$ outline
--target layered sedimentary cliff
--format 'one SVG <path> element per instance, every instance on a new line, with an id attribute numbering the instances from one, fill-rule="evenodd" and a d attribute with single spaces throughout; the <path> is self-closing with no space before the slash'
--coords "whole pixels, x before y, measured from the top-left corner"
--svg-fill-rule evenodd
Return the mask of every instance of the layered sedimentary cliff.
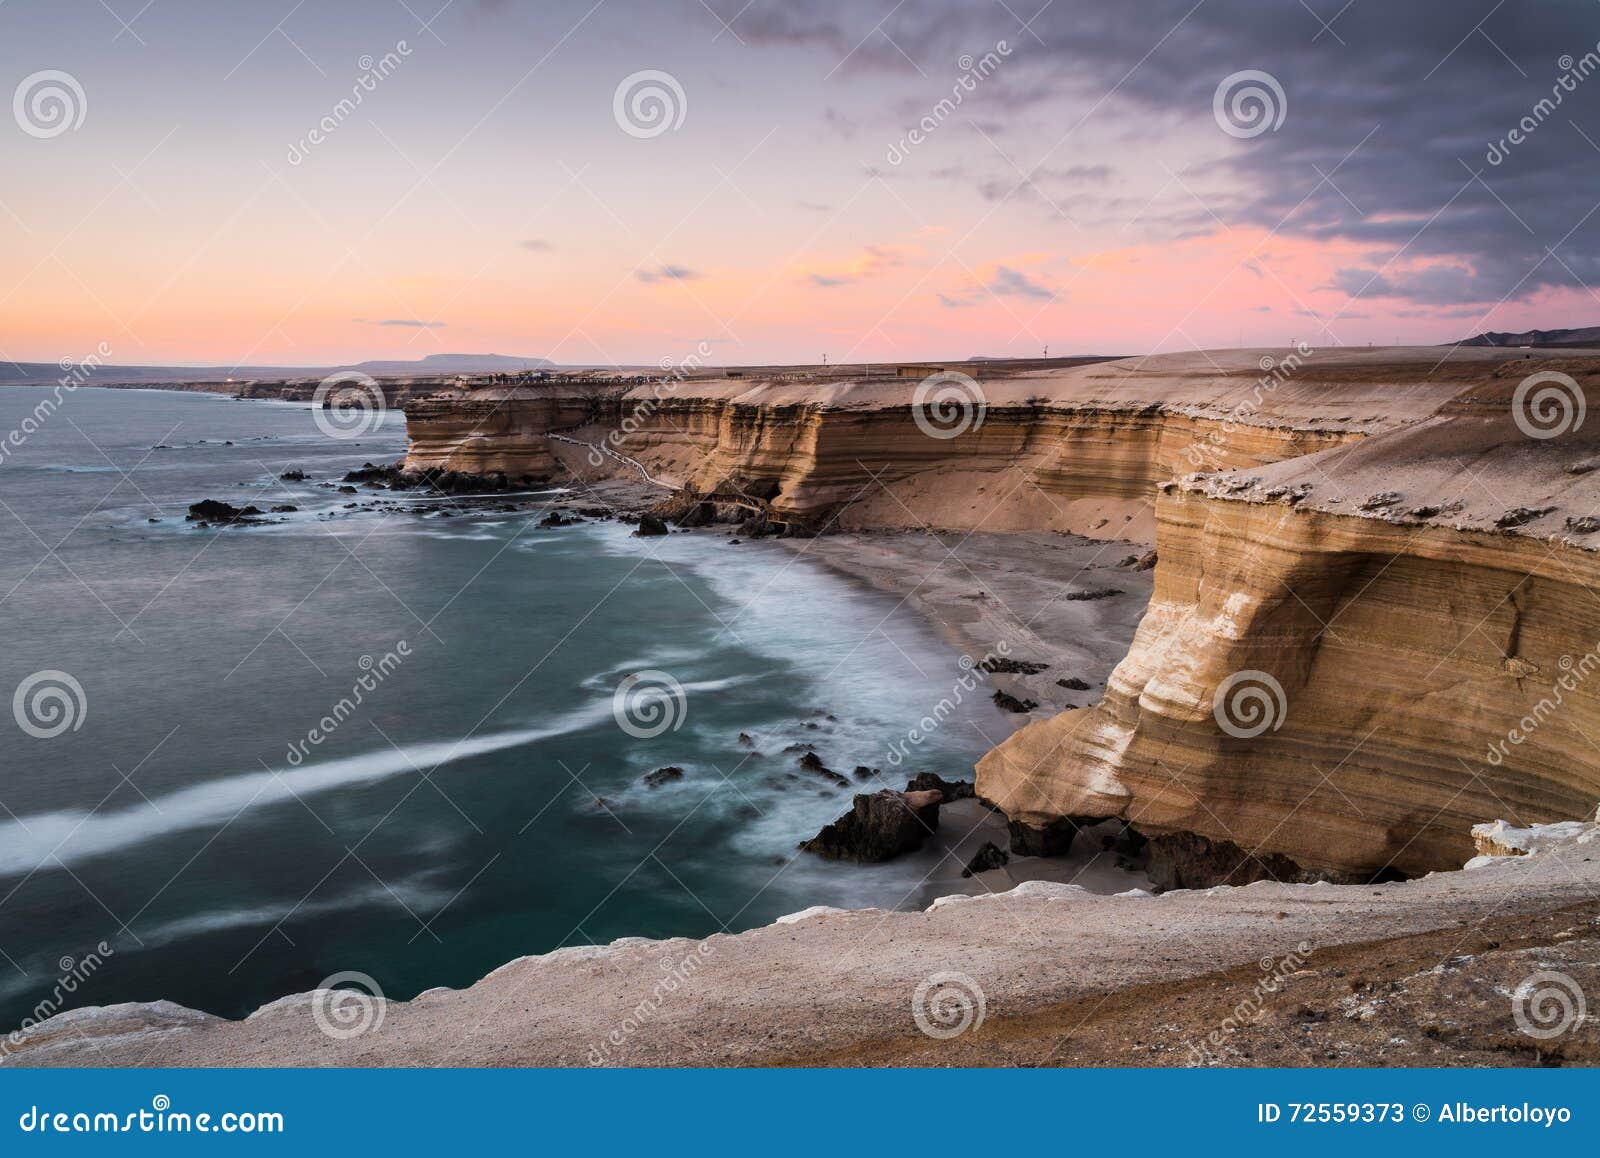
<path id="1" fill-rule="evenodd" d="M 915 381 L 703 379 L 580 396 L 515 389 L 411 404 L 408 466 L 528 475 L 634 469 L 580 445 L 607 446 L 668 484 L 756 501 L 796 528 L 915 527 L 1052 530 L 1156 541 L 1160 560 L 1152 603 L 1100 706 L 1027 725 L 979 764 L 979 790 L 1026 830 L 1063 832 L 1063 818 L 1122 816 L 1154 839 L 1154 873 L 1167 884 L 1424 871 L 1464 860 L 1472 823 L 1501 814 L 1526 825 L 1585 814 L 1600 794 L 1600 695 L 1600 636 L 1596 453 L 1580 422 L 1541 430 L 1524 379 L 1537 372 L 1567 375 L 1579 404 L 1595 361 L 1534 362 L 1514 351 L 1470 350 L 1443 359 L 1422 350 L 1198 354 L 984 377 L 942 426 L 912 404 Z"/>
<path id="2" fill-rule="evenodd" d="M 1129 655 L 1115 671 L 1096 711 L 1066 714 L 1021 730 L 979 764 L 979 789 L 1025 823 L 1045 824 L 1057 816 L 1125 816 L 1146 834 L 1199 833 L 1214 843 L 1202 852 L 1211 865 L 1239 866 L 1234 883 L 1285 872 L 1266 857 L 1283 853 L 1314 874 L 1416 873 L 1462 860 L 1472 819 L 1505 812 L 1535 824 L 1586 813 L 1600 793 L 1600 609 L 1600 482 L 1591 471 L 1600 440 L 1578 429 L 1532 438 L 1513 418 L 1521 366 L 1462 393 L 1424 422 L 1298 461 L 1165 484 L 1157 504 L 1159 557 L 1154 595 Z M 1197 856 L 1192 841 L 1180 840 L 1168 883 L 1186 884 L 1183 861 Z"/>
<path id="3" fill-rule="evenodd" d="M 406 407 L 411 444 L 406 468 L 504 472 L 509 476 L 550 477 L 555 453 L 573 470 L 626 471 L 613 459 L 550 440 L 549 432 L 616 451 L 666 482 L 709 494 L 729 494 L 768 504 L 775 518 L 804 527 L 920 527 L 1065 530 L 1098 537 L 1148 537 L 1155 485 L 1211 461 L 1251 467 L 1340 445 L 1381 423 L 1381 403 L 1362 386 L 1339 394 L 1334 416 L 1322 415 L 1294 385 L 1277 387 L 1258 402 L 1260 372 L 1195 376 L 1169 400 L 1120 362 L 980 380 L 981 397 L 954 402 L 942 428 L 911 402 L 916 381 L 750 382 L 724 379 L 688 380 L 608 393 L 522 388 L 439 397 Z"/>

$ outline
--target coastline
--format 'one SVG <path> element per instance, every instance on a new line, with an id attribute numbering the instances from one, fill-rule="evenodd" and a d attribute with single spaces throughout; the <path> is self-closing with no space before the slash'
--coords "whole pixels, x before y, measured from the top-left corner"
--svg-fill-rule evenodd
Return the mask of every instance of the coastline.
<path id="1" fill-rule="evenodd" d="M 434 989 L 402 1003 L 326 989 L 279 999 L 240 1021 L 226 1021 L 164 1002 L 76 1009 L 37 1026 L 6 1057 L 3 1065 L 270 1066 L 440 1066 L 1018 1064 L 1219 1064 L 1301 1062 L 1314 1046 L 1318 1063 L 1361 1063 L 1368 1038 L 1381 1038 L 1391 1064 L 1425 1064 L 1457 1037 L 1473 1035 L 1485 1064 L 1523 1065 L 1596 1060 L 1594 1033 L 1571 1035 L 1542 1054 L 1512 1027 L 1511 1008 L 1495 987 L 1544 961 L 1556 960 L 1582 983 L 1600 982 L 1595 889 L 1600 883 L 1600 858 L 1585 856 L 1600 828 L 1589 822 L 1581 835 L 1534 855 L 1495 858 L 1483 867 L 1375 886 L 1256 884 L 1151 895 L 1097 896 L 1069 886 L 1033 884 L 993 897 L 943 900 L 920 912 L 810 910 L 740 934 L 660 941 L 631 937 L 514 960 L 464 990 Z M 928 983 L 949 987 L 966 1021 L 957 1041 L 926 1032 Z M 343 1022 L 359 1011 L 362 1032 L 331 1036 L 321 1029 L 335 1000 L 348 1002 Z M 1316 989 L 1337 996 L 1309 1017 L 1294 994 Z M 1256 1003 L 1241 1015 L 1241 991 Z"/>
<path id="2" fill-rule="evenodd" d="M 990 654 L 1049 666 L 1038 674 L 994 673 L 988 678 L 994 687 L 1041 704 L 1034 713 L 1013 715 L 1010 730 L 1059 711 L 1085 707 L 1097 701 L 1111 671 L 1126 654 L 1153 587 L 1153 572 L 1118 564 L 1129 556 L 1142 556 L 1150 546 L 1135 541 L 1090 539 L 1066 533 L 1016 532 L 877 531 L 832 533 L 812 539 L 778 539 L 777 545 L 889 593 L 916 609 L 958 652 L 977 663 Z M 1077 679 L 1089 684 L 1089 690 L 1063 689 L 1056 680 Z"/>

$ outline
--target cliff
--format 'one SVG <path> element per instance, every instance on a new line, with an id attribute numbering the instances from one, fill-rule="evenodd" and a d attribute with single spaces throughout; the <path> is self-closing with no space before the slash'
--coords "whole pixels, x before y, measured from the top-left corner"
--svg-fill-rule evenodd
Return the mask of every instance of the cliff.
<path id="1" fill-rule="evenodd" d="M 1371 429 L 1391 400 L 1365 382 L 1313 390 L 1291 380 L 1262 393 L 1259 361 L 1253 357 L 1225 373 L 1198 372 L 1181 359 L 1153 360 L 1169 367 L 1167 378 L 1121 361 L 1010 375 L 989 365 L 971 366 L 981 398 L 963 398 L 951 412 L 955 435 L 946 437 L 912 402 L 917 380 L 792 380 L 692 379 L 617 390 L 576 392 L 570 385 L 448 393 L 408 405 L 408 470 L 504 471 L 508 476 L 550 477 L 555 459 L 578 472 L 594 471 L 601 456 L 550 440 L 550 432 L 625 455 L 668 484 L 767 504 L 775 518 L 809 528 L 922 527 L 1068 531 L 1098 537 L 1149 537 L 1155 485 L 1215 460 L 1248 467 L 1341 445 Z M 597 467 L 608 474 L 627 469 L 608 459 Z"/>
<path id="2" fill-rule="evenodd" d="M 1155 878 L 1168 885 L 1422 872 L 1465 860 L 1472 823 L 1502 813 L 1525 825 L 1586 813 L 1600 793 L 1591 736 L 1600 741 L 1600 689 L 1585 682 L 1600 660 L 1595 623 L 1599 442 L 1582 429 L 1539 430 L 1525 378 L 1561 374 L 1577 396 L 1600 381 L 1589 357 L 1537 360 L 1514 350 L 1219 351 L 1026 371 L 969 365 L 976 381 L 951 414 L 957 433 L 931 429 L 912 380 L 699 379 L 585 394 L 516 389 L 435 398 L 409 405 L 410 466 L 536 475 L 633 469 L 581 446 L 608 446 L 667 484 L 757 503 L 796 530 L 886 527 L 1054 531 L 1156 542 L 1159 558 L 1150 606 L 1100 705 L 1028 724 L 979 763 L 978 790 L 1026 829 L 1049 829 L 1067 818 L 1121 816 L 1153 838 Z"/>
<path id="3" fill-rule="evenodd" d="M 1470 855 L 1470 818 L 1503 812 L 1536 824 L 1584 813 L 1600 795 L 1600 679 L 1599 597 L 1600 481 L 1591 471 L 1600 437 L 1577 428 L 1550 438 L 1529 437 L 1515 422 L 1512 394 L 1524 371 L 1521 362 L 1456 395 L 1430 419 L 1343 448 L 1257 470 L 1191 478 L 1162 486 L 1157 504 L 1159 565 L 1154 593 L 1128 657 L 1115 669 L 1100 707 L 1031 725 L 997 747 L 979 766 L 979 789 L 1024 823 L 1044 824 L 1061 815 L 1127 817 L 1145 834 L 1192 833 L 1234 845 L 1235 883 L 1282 871 L 1261 861 L 1285 853 L 1313 876 L 1426 872 Z"/>

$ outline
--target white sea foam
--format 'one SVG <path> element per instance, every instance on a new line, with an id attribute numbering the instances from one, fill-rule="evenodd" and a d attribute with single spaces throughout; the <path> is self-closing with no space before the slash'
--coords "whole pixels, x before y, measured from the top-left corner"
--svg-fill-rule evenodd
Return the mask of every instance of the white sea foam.
<path id="1" fill-rule="evenodd" d="M 0 824 L 0 878 L 51 868 L 55 860 L 67 865 L 110 854 L 186 830 L 217 827 L 248 811 L 395 776 L 427 771 L 475 757 L 581 731 L 609 720 L 614 712 L 610 696 L 597 699 L 543 727 L 516 729 L 459 739 L 422 742 L 402 747 L 388 746 L 312 764 L 226 775 L 115 811 L 66 810 L 26 816 Z M 685 693 L 721 690 L 752 676 L 683 683 Z"/>

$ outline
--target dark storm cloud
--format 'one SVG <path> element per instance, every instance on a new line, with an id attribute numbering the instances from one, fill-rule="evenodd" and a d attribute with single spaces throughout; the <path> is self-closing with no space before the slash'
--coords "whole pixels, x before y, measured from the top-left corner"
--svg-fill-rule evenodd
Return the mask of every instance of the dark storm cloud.
<path id="1" fill-rule="evenodd" d="M 909 2 L 885 19 L 877 8 L 814 1 L 752 8 L 736 25 L 751 44 L 807 45 L 838 58 L 840 74 L 936 67 L 1007 37 L 1015 50 L 1005 72 L 1005 94 L 1034 109 L 1055 105 L 1030 140 L 1029 166 L 1100 163 L 1082 152 L 1088 140 L 1150 141 L 1152 130 L 1209 133 L 1213 96 L 1222 79 L 1247 68 L 1269 72 L 1282 86 L 1288 106 L 1282 127 L 1247 140 L 1220 136 L 1205 174 L 1232 192 L 1206 195 L 1207 207 L 1227 224 L 1278 229 L 1283 235 L 1356 242 L 1374 250 L 1372 269 L 1343 271 L 1335 284 L 1362 296 L 1440 305 L 1522 299 L 1541 289 L 1600 282 L 1600 71 L 1574 81 L 1577 72 L 1600 59 L 1600 6 L 1585 0 L 1312 0 L 1267 4 L 1252 0 L 1054 0 L 1025 32 L 1003 5 Z M 1003 196 L 1014 180 L 982 183 L 986 196 Z"/>

